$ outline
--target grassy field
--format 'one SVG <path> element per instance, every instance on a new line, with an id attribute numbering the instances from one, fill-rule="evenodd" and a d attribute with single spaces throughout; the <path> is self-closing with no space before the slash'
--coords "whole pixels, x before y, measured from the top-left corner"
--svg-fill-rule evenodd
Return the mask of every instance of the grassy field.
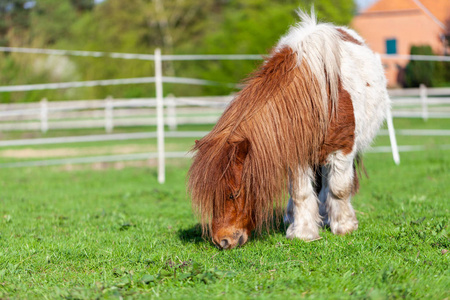
<path id="1" fill-rule="evenodd" d="M 159 185 L 156 180 L 156 169 L 147 167 L 106 168 L 95 170 L 88 165 L 68 171 L 65 167 L 0 169 L 0 299 L 61 298 L 71 299 L 172 298 L 301 298 L 334 299 L 350 298 L 373 299 L 413 298 L 418 299 L 447 299 L 450 294 L 450 247 L 449 231 L 450 201 L 450 151 L 431 150 L 426 152 L 401 153 L 401 166 L 394 165 L 390 154 L 368 153 L 364 159 L 370 178 L 362 180 L 360 193 L 353 200 L 360 224 L 358 231 L 346 236 L 334 236 L 327 228 L 321 231 L 322 239 L 311 243 L 284 239 L 285 227 L 258 237 L 254 236 L 244 247 L 228 251 L 217 250 L 209 241 L 202 240 L 197 220 L 193 217 L 185 190 L 185 179 L 189 160 L 169 160 L 166 185 Z M 433 144 L 449 144 L 448 138 L 425 138 L 399 137 L 400 144 L 419 144 L 418 139 L 432 148 Z M 447 121 L 437 121 L 433 124 L 404 120 L 404 128 L 425 128 L 448 129 Z M 135 142 L 98 144 L 108 150 L 117 145 L 143 144 L 149 146 L 154 142 Z M 89 145 L 54 145 L 45 149 L 93 147 Z M 174 140 L 174 147 L 186 148 L 192 141 L 177 144 Z M 379 137 L 377 145 L 386 144 L 386 137 Z M 4 150 L 19 150 L 25 147 L 18 147 Z"/>

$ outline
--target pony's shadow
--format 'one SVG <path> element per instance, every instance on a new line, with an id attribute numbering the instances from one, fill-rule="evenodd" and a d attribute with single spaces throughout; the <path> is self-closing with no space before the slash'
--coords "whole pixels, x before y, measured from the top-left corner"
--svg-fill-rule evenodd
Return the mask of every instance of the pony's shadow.
<path id="1" fill-rule="evenodd" d="M 179 229 L 177 233 L 179 238 L 183 243 L 187 243 L 198 244 L 206 241 L 207 242 L 206 238 L 202 235 L 202 228 L 200 223 L 198 223 L 190 227 Z"/>

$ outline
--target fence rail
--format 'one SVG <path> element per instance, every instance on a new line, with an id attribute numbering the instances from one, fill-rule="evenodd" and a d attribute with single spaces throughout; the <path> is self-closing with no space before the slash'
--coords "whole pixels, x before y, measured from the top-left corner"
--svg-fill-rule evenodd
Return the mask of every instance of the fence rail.
<path id="1" fill-rule="evenodd" d="M 152 126 L 157 125 L 156 99 L 152 98 L 144 99 L 116 99 L 108 98 L 104 100 L 47 102 L 44 98 L 40 103 L 20 104 L 16 105 L 10 104 L 0 106 L 0 131 L 40 130 L 44 132 L 48 130 L 55 129 L 104 128 L 106 132 L 112 132 L 114 127 L 143 126 Z M 165 106 L 166 124 L 172 129 L 176 129 L 177 124 L 208 124 L 215 123 L 225 107 L 232 100 L 232 96 L 219 96 L 215 97 L 168 97 L 164 98 Z"/>
<path id="2" fill-rule="evenodd" d="M 63 129 L 96 128 L 105 128 L 105 132 L 112 132 L 115 127 L 146 126 L 157 126 L 157 102 L 155 98 L 114 99 L 109 98 L 101 100 L 60 101 L 49 102 L 44 99 L 39 103 L 0 104 L 0 131 L 46 130 Z M 417 89 L 401 89 L 389 91 L 392 101 L 392 116 L 398 118 L 406 117 L 411 118 L 450 118 L 450 88 L 428 88 L 424 87 Z M 215 123 L 220 115 L 234 96 L 188 97 L 177 97 L 169 96 L 164 99 L 164 111 L 166 123 L 173 131 L 179 124 L 210 124 Z"/>

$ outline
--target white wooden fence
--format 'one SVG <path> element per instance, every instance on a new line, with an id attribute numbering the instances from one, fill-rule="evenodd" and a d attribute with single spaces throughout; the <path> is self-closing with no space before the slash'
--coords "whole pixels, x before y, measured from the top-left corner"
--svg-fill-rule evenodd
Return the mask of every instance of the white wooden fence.
<path id="1" fill-rule="evenodd" d="M 116 99 L 109 97 L 103 100 L 55 101 L 50 102 L 44 99 L 37 103 L 0 104 L 0 131 L 26 131 L 39 130 L 43 132 L 59 129 L 104 128 L 107 133 L 113 132 L 115 127 L 148 126 L 157 126 L 156 98 Z M 392 113 L 394 118 L 402 117 L 427 119 L 432 118 L 450 118 L 450 88 L 427 88 L 423 85 L 419 89 L 398 89 L 389 91 L 393 102 Z M 164 99 L 164 119 L 170 130 L 176 130 L 178 125 L 187 124 L 214 124 L 227 105 L 234 96 L 187 97 L 179 97 L 169 96 Z"/>
<path id="2" fill-rule="evenodd" d="M 186 157 L 186 152 L 166 153 L 164 149 L 164 137 L 194 137 L 199 138 L 206 134 L 205 132 L 174 132 L 179 124 L 212 124 L 216 122 L 225 108 L 233 98 L 233 96 L 197 97 L 181 97 L 177 98 L 170 96 L 163 99 L 160 94 L 161 100 L 159 112 L 157 99 L 113 99 L 109 97 L 103 100 L 48 102 L 45 98 L 39 103 L 4 104 L 0 106 L 0 131 L 13 130 L 40 130 L 44 132 L 53 129 L 93 128 L 102 127 L 108 133 L 104 135 L 88 136 L 0 141 L 0 147 L 85 142 L 149 138 L 157 138 L 158 153 L 148 154 L 148 158 L 158 158 L 158 179 L 161 184 L 165 181 L 165 157 Z M 59 159 L 25 162 L 1 163 L 0 168 L 81 163 L 85 163 L 123 160 L 142 159 L 146 154 L 141 153 L 134 155 L 122 155 Z M 156 125 L 157 129 L 156 133 L 111 134 L 116 126 L 146 126 Z M 388 121 L 393 157 L 397 165 L 400 161 L 395 136 L 393 129 L 392 116 L 389 116 Z M 164 124 L 174 131 L 164 132 Z M 165 109 L 165 113 L 161 110 Z"/>
<path id="3" fill-rule="evenodd" d="M 162 82 L 208 85 L 225 84 L 206 80 L 187 78 L 164 77 L 161 68 L 162 61 L 181 60 L 250 60 L 261 59 L 261 55 L 162 55 L 157 48 L 154 55 L 144 54 L 113 53 L 19 48 L 4 48 L 0 47 L 0 51 L 10 52 L 37 53 L 56 55 L 70 55 L 104 57 L 127 59 L 153 60 L 155 64 L 155 77 L 104 80 L 0 87 L 0 92 L 10 91 L 53 89 L 87 86 L 141 83 L 156 83 L 156 98 L 142 99 L 114 99 L 110 97 L 101 100 L 50 102 L 43 98 L 39 104 L 16 104 L 0 105 L 0 131 L 21 130 L 40 130 L 44 132 L 57 129 L 92 128 L 104 128 L 108 134 L 93 136 L 6 141 L 0 141 L 0 147 L 11 146 L 62 143 L 72 143 L 84 141 L 116 140 L 157 137 L 158 142 L 158 153 L 140 153 L 125 155 L 72 158 L 53 160 L 1 163 L 0 168 L 65 164 L 70 163 L 85 163 L 153 158 L 158 158 L 158 179 L 161 184 L 165 181 L 165 157 L 185 157 L 185 152 L 164 152 L 164 137 L 201 137 L 205 132 L 188 132 L 164 131 L 164 122 L 172 130 L 176 130 L 177 124 L 197 124 L 214 123 L 233 96 L 188 98 L 184 97 L 167 97 L 163 99 Z M 429 118 L 450 118 L 449 100 L 450 89 L 427 89 L 421 86 L 421 89 L 399 90 L 392 90 L 393 110 L 388 112 L 388 125 L 391 142 L 390 150 L 383 146 L 380 152 L 392 151 L 394 160 L 398 164 L 400 160 L 392 121 L 392 117 L 420 117 L 425 120 Z M 157 125 L 157 132 L 126 134 L 111 134 L 115 127 L 134 126 L 152 126 Z M 409 59 L 426 60 L 447 60 L 447 57 L 409 57 Z M 400 146 L 401 151 L 415 151 L 421 147 Z"/>
<path id="4" fill-rule="evenodd" d="M 60 129 L 91 128 L 103 128 L 109 134 L 101 135 L 4 141 L 0 141 L 0 147 L 66 143 L 89 142 L 117 140 L 158 138 L 162 132 L 150 132 L 123 134 L 112 134 L 115 127 L 138 126 L 153 126 L 158 125 L 157 102 L 155 98 L 121 99 L 108 98 L 101 100 L 55 101 L 50 102 L 45 99 L 38 103 L 0 104 L 0 131 L 17 130 L 39 130 L 44 131 Z M 164 137 L 188 137 L 199 138 L 207 132 L 176 132 L 177 126 L 183 124 L 214 124 L 233 97 L 229 96 L 194 97 L 179 97 L 169 96 L 163 99 L 164 114 L 162 119 L 171 131 L 163 132 L 158 143 L 164 145 Z M 432 118 L 450 118 L 450 88 L 427 88 L 423 86 L 418 89 L 409 89 L 389 90 L 393 102 L 392 117 L 416 117 L 425 119 Z M 34 166 L 76 163 L 89 163 L 97 161 L 110 161 L 140 159 L 144 157 L 151 158 L 158 158 L 160 162 L 165 162 L 158 154 L 138 153 L 138 154 L 61 159 L 29 162 L 0 163 L 0 168 L 11 167 Z M 393 155 L 395 163 L 399 163 L 400 159 L 397 151 L 416 151 L 424 148 L 404 146 L 396 147 L 395 135 L 392 123 L 388 130 L 379 132 L 383 135 L 389 135 L 391 139 L 391 147 L 383 147 L 373 150 L 384 152 L 389 148 Z M 450 130 L 397 130 L 396 134 L 405 135 L 450 135 Z M 159 151 L 163 152 L 165 157 L 184 157 L 187 153 L 166 153 L 163 146 Z M 159 182 L 165 182 L 164 173 L 159 172 Z M 158 168 L 165 170 L 164 164 Z M 392 120 L 390 116 L 388 123 Z"/>
<path id="5" fill-rule="evenodd" d="M 389 93 L 393 103 L 392 112 L 394 117 L 419 118 L 426 120 L 429 118 L 450 118 L 450 88 L 428 88 L 422 84 L 420 88 L 398 89 L 390 90 Z"/>
<path id="6" fill-rule="evenodd" d="M 157 123 L 156 98 L 124 99 L 115 99 L 109 97 L 103 100 L 55 101 L 50 102 L 44 99 L 37 103 L 0 104 L 0 131 L 32 131 L 40 130 L 44 132 L 57 129 L 103 128 L 107 133 L 112 132 L 115 127 L 146 126 L 155 126 Z M 208 124 L 215 123 L 225 107 L 231 100 L 233 96 L 191 97 L 173 97 L 169 96 L 164 99 L 166 125 L 172 130 L 176 129 L 178 124 Z"/>

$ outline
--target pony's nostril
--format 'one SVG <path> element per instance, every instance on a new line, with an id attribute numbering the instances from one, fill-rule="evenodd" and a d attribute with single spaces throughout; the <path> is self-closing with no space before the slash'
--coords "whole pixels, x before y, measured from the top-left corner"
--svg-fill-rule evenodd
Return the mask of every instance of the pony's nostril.
<path id="1" fill-rule="evenodd" d="M 223 239 L 220 241 L 220 245 L 223 249 L 227 249 L 228 248 L 230 244 L 228 240 L 229 239 Z"/>
<path id="2" fill-rule="evenodd" d="M 241 235 L 238 242 L 240 247 L 241 246 L 246 242 L 246 237 L 243 235 Z"/>

